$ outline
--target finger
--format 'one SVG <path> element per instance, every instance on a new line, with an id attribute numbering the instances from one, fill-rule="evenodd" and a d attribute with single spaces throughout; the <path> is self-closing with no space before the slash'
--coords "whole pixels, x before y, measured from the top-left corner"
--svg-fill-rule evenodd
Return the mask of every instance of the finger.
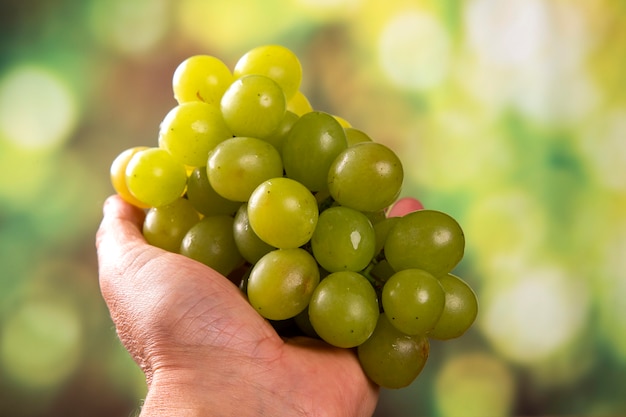
<path id="1" fill-rule="evenodd" d="M 102 240 L 107 239 L 123 240 L 140 238 L 142 240 L 141 229 L 145 215 L 142 210 L 126 202 L 119 195 L 114 195 L 107 198 L 103 207 L 103 218 L 96 237 L 96 247 L 100 246 Z"/>
<path id="2" fill-rule="evenodd" d="M 145 252 L 159 249 L 147 245 L 141 230 L 145 214 L 142 210 L 126 202 L 120 196 L 111 196 L 105 202 L 103 208 L 103 218 L 96 235 L 96 245 L 101 289 L 107 302 L 111 302 L 113 290 L 126 291 L 130 288 L 133 282 L 132 278 L 148 259 L 154 255 Z"/>
<path id="3" fill-rule="evenodd" d="M 424 207 L 422 203 L 418 200 L 414 198 L 410 197 L 406 197 L 398 200 L 389 210 L 386 217 L 400 217 L 411 212 L 423 209 Z"/>

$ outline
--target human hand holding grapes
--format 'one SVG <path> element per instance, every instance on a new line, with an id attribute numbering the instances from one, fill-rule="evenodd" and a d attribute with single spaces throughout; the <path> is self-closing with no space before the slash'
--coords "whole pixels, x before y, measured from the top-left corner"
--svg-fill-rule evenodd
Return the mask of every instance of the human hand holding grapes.
<path id="1" fill-rule="evenodd" d="M 365 416 L 373 413 L 378 397 L 378 388 L 365 375 L 353 350 L 333 347 L 321 341 L 303 337 L 283 339 L 251 306 L 236 285 L 212 269 L 192 259 L 147 244 L 140 230 L 145 212 L 125 202 L 117 195 L 106 200 L 103 219 L 97 235 L 97 246 L 101 289 L 121 341 L 144 372 L 148 383 L 148 394 L 140 416 L 158 416 L 235 415 L 239 416 L 274 415 Z"/>
<path id="2" fill-rule="evenodd" d="M 332 114 L 314 110 L 298 89 L 302 71 L 297 57 L 284 47 L 272 45 L 252 49 L 237 62 L 231 75 L 225 64 L 210 56 L 193 56 L 179 64 L 172 81 L 177 103 L 160 124 L 158 147 L 132 147 L 119 154 L 111 166 L 111 182 L 118 196 L 108 199 L 97 240 L 102 290 L 122 342 L 145 372 L 150 387 L 142 415 L 289 415 L 344 416 L 372 414 L 380 387 L 405 388 L 419 375 L 429 355 L 429 339 L 456 339 L 470 327 L 477 314 L 477 297 L 466 283 L 451 273 L 464 255 L 465 237 L 457 221 L 445 213 L 425 208 L 414 198 L 399 199 L 404 176 L 401 160 L 395 152 Z M 285 338 L 292 330 L 312 337 Z"/>

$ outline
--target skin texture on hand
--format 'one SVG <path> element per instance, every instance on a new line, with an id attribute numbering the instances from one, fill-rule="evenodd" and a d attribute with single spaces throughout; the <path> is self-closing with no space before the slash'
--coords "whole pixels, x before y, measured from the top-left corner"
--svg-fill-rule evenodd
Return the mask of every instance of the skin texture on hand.
<path id="1" fill-rule="evenodd" d="M 218 416 L 291 416 L 340 417 L 373 415 L 378 398 L 378 388 L 363 374 L 354 350 L 335 348 L 320 341 L 304 337 L 284 339 L 253 309 L 236 285 L 207 266 L 178 254 L 171 253 L 147 244 L 140 231 L 145 212 L 112 195 L 105 203 L 103 219 L 96 237 L 100 287 L 121 341 L 145 374 L 148 385 L 148 394 L 141 412 L 141 417 Z"/>

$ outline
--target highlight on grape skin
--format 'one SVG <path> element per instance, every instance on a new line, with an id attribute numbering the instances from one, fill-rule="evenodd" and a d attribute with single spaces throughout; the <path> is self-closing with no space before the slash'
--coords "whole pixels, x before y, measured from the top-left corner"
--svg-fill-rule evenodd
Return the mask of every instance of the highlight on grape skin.
<path id="1" fill-rule="evenodd" d="M 296 335 L 316 338 L 339 348 L 355 348 L 365 374 L 377 385 L 395 390 L 412 384 L 426 365 L 431 340 L 451 340 L 462 336 L 475 323 L 479 303 L 471 286 L 454 272 L 465 251 L 465 237 L 459 223 L 446 213 L 428 207 L 415 197 L 401 197 L 404 174 L 401 159 L 390 149 L 340 115 L 314 108 L 302 87 L 305 74 L 296 53 L 281 45 L 261 45 L 243 54 L 232 69 L 216 56 L 194 54 L 172 70 L 171 86 L 176 105 L 162 117 L 156 147 L 130 146 L 111 163 L 110 178 L 113 188 L 125 201 L 147 211 L 143 229 L 148 244 L 186 256 L 223 274 L 239 287 L 253 308 L 284 337 Z"/>

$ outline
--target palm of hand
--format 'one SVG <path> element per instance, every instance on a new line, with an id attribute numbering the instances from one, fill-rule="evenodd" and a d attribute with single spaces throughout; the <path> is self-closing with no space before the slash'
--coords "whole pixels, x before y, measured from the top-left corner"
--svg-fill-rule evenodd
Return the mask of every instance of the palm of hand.
<path id="1" fill-rule="evenodd" d="M 377 400 L 377 389 L 364 375 L 353 351 L 331 347 L 318 341 L 304 337 L 282 340 L 274 330 L 249 304 L 239 289 L 226 278 L 207 267 L 183 256 L 166 252 L 145 243 L 140 231 L 143 213 L 114 196 L 106 202 L 104 219 L 97 237 L 101 288 L 121 340 L 145 373 L 149 383 L 163 375 L 184 375 L 185 379 L 209 387 L 239 385 L 239 390 L 265 393 L 276 403 L 287 403 L 304 415 L 363 415 L 372 413 Z M 258 406 L 269 407 L 262 399 L 248 399 Z"/>

